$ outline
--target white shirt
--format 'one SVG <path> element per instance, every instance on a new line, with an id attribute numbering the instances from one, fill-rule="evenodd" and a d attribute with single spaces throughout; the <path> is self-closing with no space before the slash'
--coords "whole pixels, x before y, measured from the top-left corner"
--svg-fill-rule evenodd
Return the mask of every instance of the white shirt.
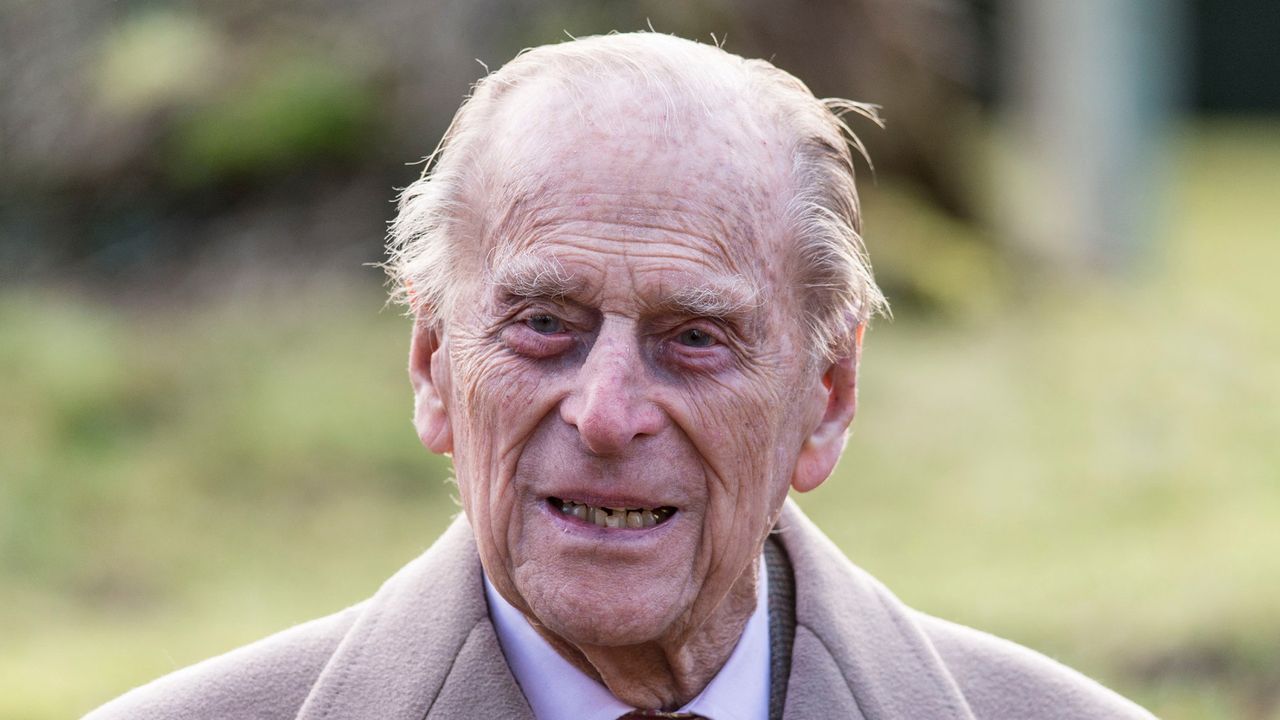
<path id="1" fill-rule="evenodd" d="M 637 709 L 615 698 L 603 684 L 585 674 L 562 657 L 532 627 L 525 618 L 496 591 L 486 577 L 485 587 L 491 618 L 510 669 L 528 701 L 537 720 L 614 720 Z M 767 575 L 763 555 L 759 562 L 759 580 L 756 606 L 737 644 L 725 664 L 701 693 L 678 711 L 698 714 L 713 720 L 768 720 L 770 665 Z"/>

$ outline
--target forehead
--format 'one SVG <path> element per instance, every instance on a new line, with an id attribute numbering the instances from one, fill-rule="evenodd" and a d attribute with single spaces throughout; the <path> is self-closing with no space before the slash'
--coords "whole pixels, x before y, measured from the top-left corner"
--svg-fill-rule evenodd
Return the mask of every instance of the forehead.
<path id="1" fill-rule="evenodd" d="M 775 286 L 781 277 L 785 207 L 790 197 L 790 161 L 779 134 L 753 112 L 746 98 L 727 92 L 698 97 L 623 78 L 593 79 L 588 87 L 540 79 L 514 88 L 502 99 L 490 123 L 492 141 L 477 159 L 477 175 L 484 178 L 474 198 L 482 224 L 481 240 L 489 268 L 501 258 L 527 255 L 531 251 L 598 255 L 596 262 L 642 272 L 670 265 L 686 273 L 747 277 L 763 286 Z M 670 262 L 645 262 L 658 257 Z"/>

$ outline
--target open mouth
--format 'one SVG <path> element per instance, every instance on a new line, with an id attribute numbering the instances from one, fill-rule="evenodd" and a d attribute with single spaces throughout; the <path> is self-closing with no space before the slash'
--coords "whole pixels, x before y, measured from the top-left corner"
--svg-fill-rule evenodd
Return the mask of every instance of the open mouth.
<path id="1" fill-rule="evenodd" d="M 675 507 L 665 506 L 653 508 L 634 508 L 598 507 L 554 497 L 547 497 L 548 504 L 561 513 L 604 528 L 622 528 L 637 529 L 657 526 L 669 520 L 677 511 Z"/>

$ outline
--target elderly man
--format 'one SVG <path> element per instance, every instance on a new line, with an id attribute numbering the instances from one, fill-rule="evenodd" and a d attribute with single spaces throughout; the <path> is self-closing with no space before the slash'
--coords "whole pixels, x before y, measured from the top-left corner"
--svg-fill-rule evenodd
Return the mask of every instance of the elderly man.
<path id="1" fill-rule="evenodd" d="M 1093 682 L 1027 649 L 911 611 L 838 552 L 786 497 L 822 484 L 840 457 L 852 417 L 862 329 L 883 301 L 863 256 L 849 142 L 840 112 L 866 110 L 852 103 L 817 100 L 794 78 L 762 61 L 747 61 L 716 48 L 654 33 L 583 39 L 529 51 L 483 80 L 455 118 L 427 175 L 405 191 L 392 233 L 390 271 L 415 318 L 410 361 L 417 431 L 427 448 L 453 457 L 465 517 L 367 602 L 156 681 L 102 708 L 95 718 L 512 718 L 612 720 L 631 716 L 702 717 L 720 720 L 783 718 L 1142 718 L 1150 715 Z"/>

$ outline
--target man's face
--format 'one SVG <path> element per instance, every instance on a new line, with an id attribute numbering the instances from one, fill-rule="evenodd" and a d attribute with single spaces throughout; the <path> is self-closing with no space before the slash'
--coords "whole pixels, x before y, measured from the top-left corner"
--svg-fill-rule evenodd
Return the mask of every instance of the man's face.
<path id="1" fill-rule="evenodd" d="M 420 430 L 425 406 L 438 408 L 446 417 L 461 496 L 488 576 L 504 597 L 555 635 L 579 646 L 678 642 L 702 626 L 733 587 L 751 587 L 756 555 L 783 501 L 807 438 L 821 421 L 828 402 L 821 369 L 810 363 L 781 221 L 789 192 L 789 156 L 780 142 L 762 130 L 707 116 L 671 118 L 660 103 L 620 103 L 579 113 L 533 90 L 509 99 L 494 122 L 495 143 L 483 158 L 488 196 L 477 203 L 477 248 L 453 313 L 433 337 L 415 341 Z"/>

